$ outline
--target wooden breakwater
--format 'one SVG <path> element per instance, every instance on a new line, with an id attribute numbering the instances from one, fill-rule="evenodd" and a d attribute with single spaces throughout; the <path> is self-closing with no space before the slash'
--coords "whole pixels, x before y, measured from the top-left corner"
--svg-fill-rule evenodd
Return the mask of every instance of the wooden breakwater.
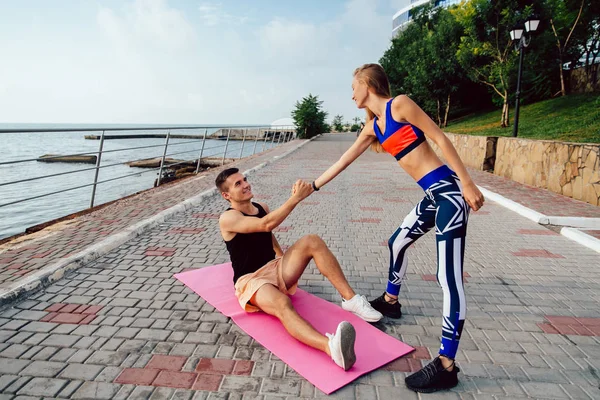
<path id="1" fill-rule="evenodd" d="M 86 155 L 66 156 L 62 156 L 54 154 L 47 154 L 40 157 L 36 160 L 40 162 L 53 163 L 59 163 L 57 162 L 66 163 L 79 163 L 96 164 L 97 160 L 97 155 Z"/>

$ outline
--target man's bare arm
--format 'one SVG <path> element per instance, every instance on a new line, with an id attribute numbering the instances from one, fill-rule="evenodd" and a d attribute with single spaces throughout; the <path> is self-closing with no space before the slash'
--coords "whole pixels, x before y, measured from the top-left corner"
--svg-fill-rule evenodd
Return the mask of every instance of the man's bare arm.
<path id="1" fill-rule="evenodd" d="M 261 218 L 247 217 L 240 212 L 235 210 L 229 210 L 222 214 L 219 220 L 219 224 L 222 232 L 239 233 L 270 232 L 282 223 L 298 204 L 305 198 L 313 192 L 311 184 L 300 180 L 295 183 L 292 196 L 281 206 L 275 210 L 268 213 L 265 217 Z"/>

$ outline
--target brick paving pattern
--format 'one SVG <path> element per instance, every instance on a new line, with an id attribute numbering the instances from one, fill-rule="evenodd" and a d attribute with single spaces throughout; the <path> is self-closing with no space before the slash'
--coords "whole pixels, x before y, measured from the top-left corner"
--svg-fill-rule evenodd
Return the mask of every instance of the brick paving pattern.
<path id="1" fill-rule="evenodd" d="M 198 207 L 175 216 L 26 299 L 0 311 L 0 398 L 143 399 L 283 399 L 327 397 L 172 276 L 178 272 L 229 261 L 226 249 L 218 233 L 216 216 L 228 206 L 216 195 Z M 436 271 L 435 238 L 432 231 L 411 246 L 407 277 L 400 294 L 404 317 L 378 323 L 376 327 L 418 349 L 414 352 L 360 378 L 330 396 L 343 399 L 448 399 L 600 399 L 600 255 L 557 234 L 540 234 L 546 229 L 490 201 L 480 213 L 471 213 L 465 263 L 468 315 L 457 359 L 460 384 L 451 391 L 419 396 L 405 388 L 404 377 L 430 360 L 439 349 L 442 292 L 434 278 Z M 389 261 L 386 241 L 423 194 L 388 155 L 368 152 L 332 183 L 313 195 L 286 220 L 276 237 L 284 247 L 308 233 L 318 233 L 337 255 L 353 288 L 371 298 L 384 291 Z M 255 193 L 264 196 L 272 209 L 287 200 L 292 183 L 299 178 L 314 179 L 351 145 L 352 136 L 328 135 L 248 176 Z M 300 282 L 300 287 L 326 300 L 339 302 L 339 295 L 311 264 Z M 96 317 L 87 323 L 48 319 L 49 314 L 84 315 L 88 310 Z M 67 251 L 63 246 L 70 240 L 81 240 L 64 235 L 52 248 L 29 249 L 33 255 L 55 250 L 46 257 Z M 144 212 L 144 206 L 126 205 Z"/>

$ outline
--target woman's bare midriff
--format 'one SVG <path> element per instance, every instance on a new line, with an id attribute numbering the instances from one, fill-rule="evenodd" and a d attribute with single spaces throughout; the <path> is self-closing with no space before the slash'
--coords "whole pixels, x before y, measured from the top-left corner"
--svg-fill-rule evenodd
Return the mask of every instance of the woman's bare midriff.
<path id="1" fill-rule="evenodd" d="M 427 141 L 422 143 L 408 154 L 398 161 L 398 163 L 416 182 L 433 170 L 443 165 L 443 163 L 431 147 Z"/>

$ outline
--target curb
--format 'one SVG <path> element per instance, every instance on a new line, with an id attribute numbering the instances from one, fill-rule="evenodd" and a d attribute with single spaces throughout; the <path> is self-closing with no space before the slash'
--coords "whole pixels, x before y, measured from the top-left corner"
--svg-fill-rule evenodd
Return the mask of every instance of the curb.
<path id="1" fill-rule="evenodd" d="M 595 251 L 600 253 L 600 240 L 579 230 L 573 228 L 567 227 L 561 229 L 560 234 L 574 241 Z"/>
<path id="2" fill-rule="evenodd" d="M 516 202 L 505 197 L 480 186 L 478 186 L 485 198 L 493 201 L 515 212 L 520 215 L 533 221 L 540 224 L 549 224 L 548 217 L 534 210 L 528 208 Z"/>
<path id="3" fill-rule="evenodd" d="M 485 198 L 494 201 L 502 206 L 511 210 L 522 216 L 542 225 L 550 225 L 563 226 L 560 232 L 562 235 L 576 242 L 597 252 L 600 252 L 600 240 L 581 231 L 575 228 L 600 228 L 600 218 L 571 217 L 553 216 L 547 216 L 524 206 L 505 197 L 478 185 Z"/>
<path id="4" fill-rule="evenodd" d="M 34 292 L 41 290 L 64 277 L 67 273 L 75 270 L 97 259 L 130 240 L 140 235 L 163 222 L 175 214 L 184 212 L 200 204 L 208 198 L 214 196 L 217 192 L 215 187 L 185 200 L 147 219 L 140 221 L 69 257 L 58 261 L 16 282 L 0 292 L 0 308 L 1 308 Z M 282 154 L 260 164 L 243 172 L 243 174 L 249 174 L 265 167 L 274 161 L 281 159 L 296 151 L 309 142 L 322 135 L 318 135 L 301 143 Z"/>

